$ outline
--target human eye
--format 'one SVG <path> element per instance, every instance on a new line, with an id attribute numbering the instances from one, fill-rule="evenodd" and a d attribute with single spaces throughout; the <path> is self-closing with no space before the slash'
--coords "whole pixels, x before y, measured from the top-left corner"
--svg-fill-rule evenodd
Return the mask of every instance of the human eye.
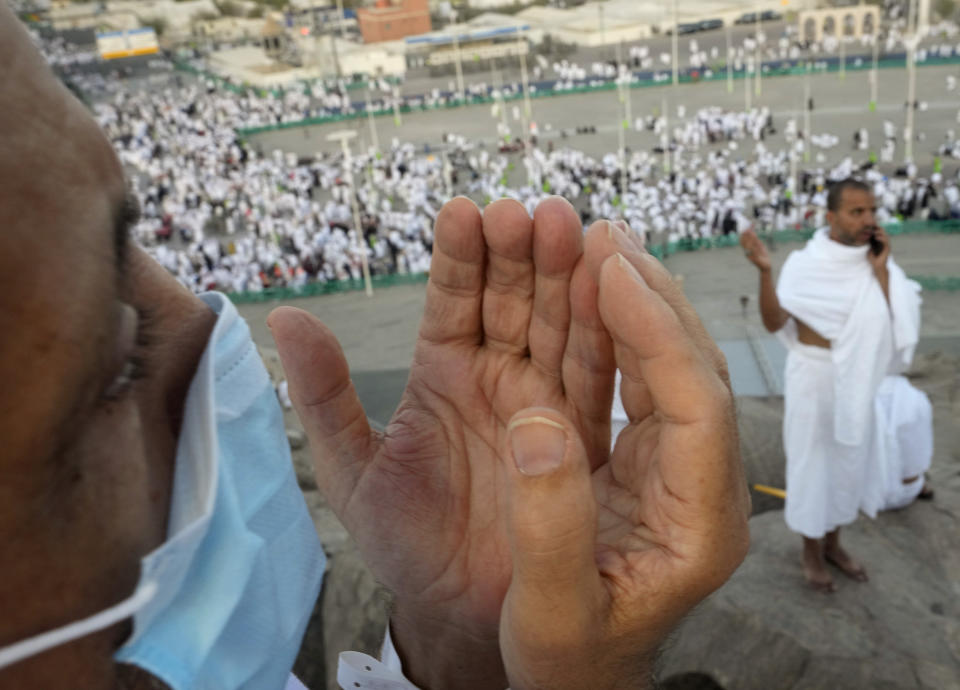
<path id="1" fill-rule="evenodd" d="M 152 342 L 152 317 L 149 311 L 142 308 L 137 308 L 135 333 L 132 346 L 124 356 L 122 362 L 116 375 L 101 395 L 103 402 L 107 403 L 119 401 L 131 391 L 136 381 L 146 378 L 149 373 L 146 354 Z"/>

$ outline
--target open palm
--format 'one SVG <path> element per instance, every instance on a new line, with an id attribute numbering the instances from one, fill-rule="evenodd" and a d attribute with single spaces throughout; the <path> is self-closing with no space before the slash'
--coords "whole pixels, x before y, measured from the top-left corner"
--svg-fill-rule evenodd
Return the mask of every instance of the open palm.
<path id="1" fill-rule="evenodd" d="M 310 315 L 285 307 L 269 319 L 290 381 L 291 396 L 311 441 L 319 485 L 357 543 L 370 568 L 397 596 L 394 624 L 409 616 L 420 628 L 428 618 L 441 630 L 452 625 L 479 647 L 501 644 L 501 609 L 516 570 L 516 470 L 509 446 L 510 419 L 534 406 L 553 414 L 576 442 L 594 490 L 567 510 L 582 519 L 570 536 L 583 532 L 594 565 L 613 587 L 629 586 L 633 605 L 696 558 L 713 535 L 703 518 L 715 504 L 716 488 L 689 474 L 717 457 L 703 449 L 718 441 L 724 455 L 735 442 L 729 391 L 723 380 L 723 360 L 664 270 L 620 230 L 602 221 L 584 237 L 575 211 L 561 198 L 542 202 L 532 220 L 520 203 L 497 201 L 481 214 L 471 202 L 461 199 L 447 204 L 439 215 L 424 316 L 405 394 L 384 435 L 372 433 L 349 379 L 346 363 L 333 335 Z M 641 350 L 665 347 L 663 338 L 645 345 L 644 324 L 632 321 L 615 288 L 601 292 L 602 263 L 618 250 L 646 272 L 684 324 L 668 337 L 685 339 L 698 362 L 685 362 L 688 350 L 677 350 L 682 371 L 653 374 L 639 362 L 659 355 Z M 609 441 L 613 378 L 618 365 L 624 376 L 622 395 L 630 420 L 611 457 Z M 667 379 L 690 382 L 675 396 L 651 395 Z M 720 469 L 736 497 L 738 476 L 724 464 Z M 716 427 L 723 427 L 731 438 L 717 439 Z M 707 396 L 695 397 L 709 377 Z M 488 688 L 500 681 L 494 670 Z"/>

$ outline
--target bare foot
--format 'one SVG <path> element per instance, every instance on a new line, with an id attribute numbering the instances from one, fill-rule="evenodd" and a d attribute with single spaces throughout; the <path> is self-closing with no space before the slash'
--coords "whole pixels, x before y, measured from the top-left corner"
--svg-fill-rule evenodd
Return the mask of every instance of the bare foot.
<path id="1" fill-rule="evenodd" d="M 867 582 L 869 579 L 864 567 L 851 556 L 838 544 L 834 546 L 828 546 L 824 551 L 824 558 L 826 562 L 840 569 L 846 576 L 855 581 L 860 582 Z"/>
<path id="2" fill-rule="evenodd" d="M 827 594 L 835 592 L 836 587 L 823 559 L 823 550 L 819 540 L 804 538 L 803 559 L 803 567 L 805 580 L 810 587 L 816 591 Z"/>

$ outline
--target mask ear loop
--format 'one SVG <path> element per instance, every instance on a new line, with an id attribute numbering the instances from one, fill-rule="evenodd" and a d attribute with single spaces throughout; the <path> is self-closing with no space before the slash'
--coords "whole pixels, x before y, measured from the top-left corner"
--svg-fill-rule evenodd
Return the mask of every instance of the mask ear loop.
<path id="1" fill-rule="evenodd" d="M 118 622 L 129 618 L 149 603 L 157 593 L 157 583 L 150 581 L 139 587 L 131 597 L 92 616 L 51 631 L 34 636 L 0 649 L 0 669 L 22 660 L 97 631 L 104 629 Z"/>

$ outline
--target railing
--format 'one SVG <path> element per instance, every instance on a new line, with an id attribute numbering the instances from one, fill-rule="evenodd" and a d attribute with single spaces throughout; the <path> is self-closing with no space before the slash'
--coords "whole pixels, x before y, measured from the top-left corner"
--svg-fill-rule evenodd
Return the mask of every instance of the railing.
<path id="1" fill-rule="evenodd" d="M 237 292 L 227 294 L 235 304 L 242 304 L 320 296 L 360 290 L 364 290 L 364 282 L 360 279 L 338 281 L 314 282 L 298 287 L 265 288 L 261 291 Z M 648 247 L 650 253 L 661 259 L 673 253 L 734 246 L 739 243 L 737 235 L 683 240 L 666 244 L 666 255 L 663 245 Z M 916 220 L 885 226 L 890 235 L 937 233 L 955 234 L 960 232 L 960 220 L 936 221 L 924 221 Z M 371 276 L 374 288 L 379 289 L 402 285 L 422 284 L 427 282 L 429 273 L 413 274 L 392 274 Z M 909 277 L 920 283 L 925 291 L 960 291 L 960 276 L 923 276 L 913 275 Z M 808 240 L 814 230 L 781 230 L 763 235 L 777 242 L 798 242 Z"/>

